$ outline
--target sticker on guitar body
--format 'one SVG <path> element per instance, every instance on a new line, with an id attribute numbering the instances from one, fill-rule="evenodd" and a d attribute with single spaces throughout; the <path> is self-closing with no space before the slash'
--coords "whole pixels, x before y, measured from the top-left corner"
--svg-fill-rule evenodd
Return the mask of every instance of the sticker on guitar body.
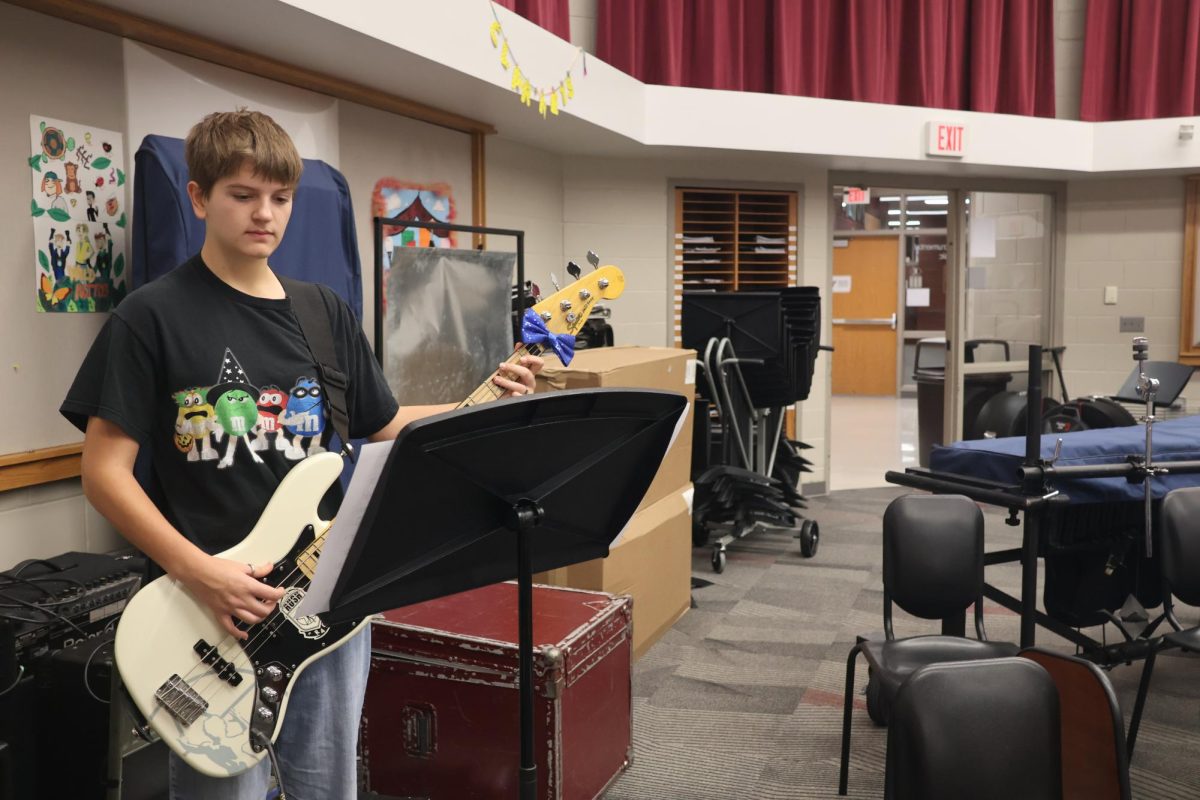
<path id="1" fill-rule="evenodd" d="M 279 606 L 285 617 L 297 630 L 303 637 L 314 640 L 323 638 L 329 632 L 329 628 L 321 622 L 320 617 L 309 615 L 297 615 L 297 611 L 305 595 L 305 589 L 298 587 L 293 587 L 287 591 L 283 598 L 279 602 Z"/>

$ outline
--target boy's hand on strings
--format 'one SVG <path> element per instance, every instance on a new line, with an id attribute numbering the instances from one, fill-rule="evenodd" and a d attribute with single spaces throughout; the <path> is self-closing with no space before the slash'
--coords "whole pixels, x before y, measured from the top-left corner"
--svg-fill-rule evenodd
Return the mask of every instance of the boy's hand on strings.
<path id="1" fill-rule="evenodd" d="M 275 566 L 268 561 L 256 565 L 205 555 L 195 561 L 179 578 L 198 600 L 213 611 L 225 631 L 234 638 L 246 640 L 249 634 L 236 628 L 235 617 L 249 624 L 259 623 L 275 609 L 277 601 L 286 593 L 283 589 L 267 585 L 260 580 L 269 575 Z"/>
<path id="2" fill-rule="evenodd" d="M 532 355 L 524 355 L 515 363 L 504 362 L 499 365 L 499 372 L 493 380 L 496 385 L 505 390 L 505 397 L 518 397 L 533 393 L 535 386 L 535 375 L 541 371 L 545 362 L 541 357 Z M 515 348 L 520 349 L 522 344 L 518 343 Z"/>

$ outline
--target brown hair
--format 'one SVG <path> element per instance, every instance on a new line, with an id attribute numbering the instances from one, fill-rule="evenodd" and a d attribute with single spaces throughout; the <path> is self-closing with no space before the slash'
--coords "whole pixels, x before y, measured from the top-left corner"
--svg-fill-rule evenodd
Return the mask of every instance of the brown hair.
<path id="1" fill-rule="evenodd" d="M 203 195 L 207 197 L 218 180 L 237 174 L 247 161 L 251 164 L 256 176 L 294 188 L 299 182 L 303 167 L 300 156 L 288 134 L 270 117 L 263 113 L 242 108 L 232 112 L 215 112 L 206 116 L 190 130 L 185 142 L 185 155 L 191 179 L 198 184 Z"/>

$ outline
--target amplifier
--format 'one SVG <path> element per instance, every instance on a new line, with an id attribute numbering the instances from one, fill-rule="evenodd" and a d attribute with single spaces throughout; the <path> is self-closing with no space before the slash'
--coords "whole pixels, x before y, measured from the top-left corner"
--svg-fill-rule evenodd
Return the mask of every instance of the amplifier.
<path id="1" fill-rule="evenodd" d="M 6 605 L 7 611 L 0 615 L 0 676 L 15 672 L 15 663 L 26 664 L 47 651 L 56 651 L 96 636 L 112 626 L 131 596 L 143 583 L 147 561 L 140 557 L 70 552 L 48 559 L 30 560 L 0 574 L 0 602 Z"/>
<path id="2" fill-rule="evenodd" d="M 95 637 L 38 658 L 34 669 L 34 717 L 27 722 L 26 736 L 33 731 L 35 776 L 33 792 L 22 796 L 28 800 L 104 800 L 117 797 L 123 800 L 146 800 L 168 796 L 168 751 L 160 739 L 147 746 L 131 736 L 130 709 L 121 693 L 112 694 L 117 684 L 112 657 L 114 632 L 110 629 Z"/>

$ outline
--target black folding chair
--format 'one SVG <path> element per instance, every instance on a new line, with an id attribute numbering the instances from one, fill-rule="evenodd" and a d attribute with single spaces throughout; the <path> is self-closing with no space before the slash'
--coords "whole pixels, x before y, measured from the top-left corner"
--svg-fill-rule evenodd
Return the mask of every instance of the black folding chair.
<path id="1" fill-rule="evenodd" d="M 984 525 L 981 511 L 970 499 L 959 495 L 911 495 L 894 499 L 885 512 L 883 526 L 884 641 L 861 640 L 850 652 L 847 665 L 839 795 L 847 792 L 856 657 L 861 651 L 871 667 L 867 698 L 868 712 L 875 722 L 886 725 L 895 696 L 903 682 L 918 669 L 928 664 L 1013 656 L 1019 651 L 1015 644 L 987 641 L 983 618 L 982 593 L 984 574 Z M 946 620 L 962 616 L 973 602 L 977 640 L 958 636 L 932 635 L 895 639 L 892 621 L 892 602 L 908 613 L 921 618 Z"/>
<path id="2" fill-rule="evenodd" d="M 913 673 L 898 693 L 889 732 L 884 796 L 891 800 L 1062 800 L 1059 693 L 1048 672 L 1032 660 L 1021 658 L 994 659 L 929 665 Z"/>
<path id="3" fill-rule="evenodd" d="M 1131 759 L 1158 651 L 1176 648 L 1189 652 L 1200 652 L 1200 626 L 1184 629 L 1174 612 L 1173 597 L 1188 605 L 1200 605 L 1200 486 L 1171 490 L 1163 500 L 1160 511 L 1160 557 L 1162 580 L 1163 615 L 1173 630 L 1155 641 L 1145 661 L 1127 737 L 1129 758 Z"/>

